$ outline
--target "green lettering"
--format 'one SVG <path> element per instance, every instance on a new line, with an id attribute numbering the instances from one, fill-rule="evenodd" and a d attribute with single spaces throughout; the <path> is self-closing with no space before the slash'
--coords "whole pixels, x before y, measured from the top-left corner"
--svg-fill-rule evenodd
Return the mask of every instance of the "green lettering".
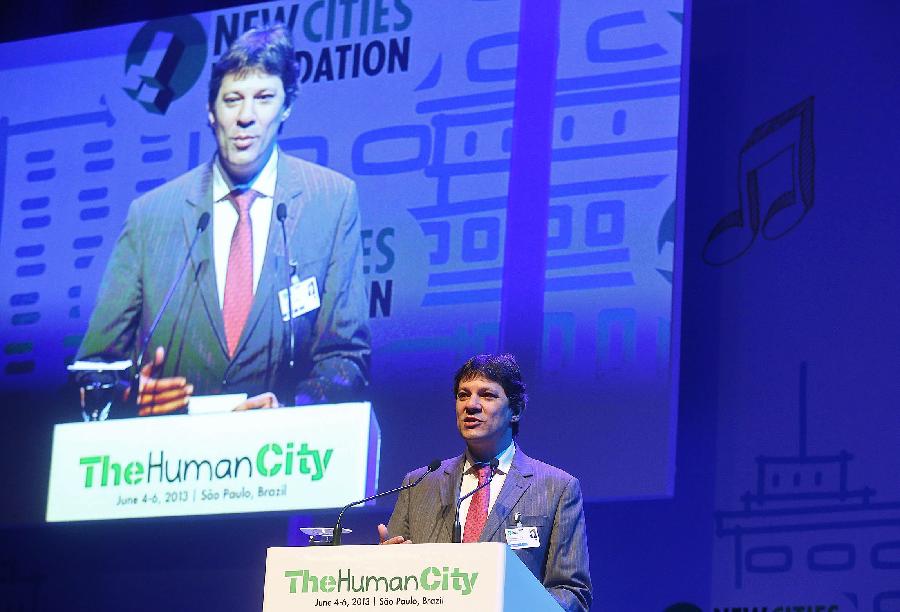
<path id="1" fill-rule="evenodd" d="M 267 454 L 271 452 L 271 453 L 280 457 L 283 453 L 282 449 L 276 442 L 262 446 L 257 455 L 256 464 L 257 462 L 257 470 L 261 476 L 275 476 L 281 471 L 281 463 L 277 462 L 270 468 L 267 467 L 265 459 Z"/>
<path id="2" fill-rule="evenodd" d="M 313 454 L 308 448 L 308 444 L 304 442 L 301 446 L 297 454 L 299 458 L 299 472 L 302 474 L 309 474 L 311 471 L 306 458 Z"/>
<path id="3" fill-rule="evenodd" d="M 144 472 L 143 466 L 138 462 L 130 462 L 126 467 L 124 473 L 124 478 L 126 483 L 131 485 L 140 483 Z"/>
<path id="4" fill-rule="evenodd" d="M 285 577 L 290 578 L 289 587 L 289 592 L 293 594 L 296 593 L 296 589 L 297 577 L 302 576 L 305 570 L 286 570 L 284 573 Z"/>
<path id="5" fill-rule="evenodd" d="M 440 579 L 441 573 L 439 569 L 433 566 L 424 569 L 421 573 L 420 580 L 423 589 L 431 591 L 439 588 L 440 584 L 439 580 L 434 582 L 430 581 L 429 578 L 433 576 Z"/>
<path id="6" fill-rule="evenodd" d="M 319 581 L 317 577 L 310 574 L 308 570 L 304 570 L 303 591 L 304 593 L 309 592 L 310 585 L 313 593 L 318 592 L 319 588 Z"/>
<path id="7" fill-rule="evenodd" d="M 113 472 L 113 482 L 114 486 L 119 486 L 121 482 L 121 465 L 117 463 L 111 463 L 108 455 L 103 456 L 103 465 L 101 477 L 101 486 L 107 486 L 110 467 Z"/>
<path id="8" fill-rule="evenodd" d="M 85 488 L 91 488 L 93 484 L 94 465 L 100 463 L 103 458 L 99 456 L 80 457 L 80 465 L 86 466 L 85 475 Z"/>

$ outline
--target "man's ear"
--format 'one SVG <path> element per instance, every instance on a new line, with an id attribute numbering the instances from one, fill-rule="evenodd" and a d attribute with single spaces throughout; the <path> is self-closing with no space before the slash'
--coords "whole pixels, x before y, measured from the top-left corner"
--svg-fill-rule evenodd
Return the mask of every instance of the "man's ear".
<path id="1" fill-rule="evenodd" d="M 281 122 L 283 122 L 288 119 L 291 113 L 293 107 L 292 105 L 288 105 L 283 108 L 281 118 Z"/>
<path id="2" fill-rule="evenodd" d="M 518 422 L 520 418 L 520 416 L 518 413 L 514 413 L 511 418 L 511 422 Z"/>
<path id="3" fill-rule="evenodd" d="M 208 119 L 210 127 L 214 127 L 216 123 L 216 120 L 215 115 L 212 109 L 208 106 Z"/>

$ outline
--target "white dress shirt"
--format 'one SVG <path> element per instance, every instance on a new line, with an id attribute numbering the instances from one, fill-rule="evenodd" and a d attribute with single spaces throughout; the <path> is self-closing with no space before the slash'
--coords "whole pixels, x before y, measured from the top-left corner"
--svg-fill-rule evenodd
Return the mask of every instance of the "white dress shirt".
<path id="1" fill-rule="evenodd" d="M 489 515 L 504 483 L 515 453 L 515 445 L 512 441 L 509 446 L 497 456 L 499 466 L 488 488 L 490 492 L 488 512 Z M 478 469 L 473 469 L 473 463 L 467 452 L 460 491 L 460 497 L 472 492 L 478 485 Z M 473 495 L 463 501 L 460 507 L 460 521 L 462 529 L 461 533 L 465 533 L 465 525 L 470 504 Z"/>
<path id="2" fill-rule="evenodd" d="M 213 209 L 212 218 L 214 263 L 217 284 L 219 305 L 223 308 L 228 262 L 232 237 L 239 218 L 239 214 L 228 196 L 234 188 L 223 173 L 217 160 L 214 164 L 212 189 Z M 278 150 L 276 146 L 266 164 L 257 176 L 245 187 L 254 190 L 259 193 L 250 208 L 253 252 L 253 291 L 255 295 L 265 257 L 273 209 L 277 171 Z"/>

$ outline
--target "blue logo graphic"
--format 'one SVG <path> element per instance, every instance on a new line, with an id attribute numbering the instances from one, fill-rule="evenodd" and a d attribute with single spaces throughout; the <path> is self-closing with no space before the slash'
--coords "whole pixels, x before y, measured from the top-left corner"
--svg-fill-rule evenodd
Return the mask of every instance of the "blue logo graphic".
<path id="1" fill-rule="evenodd" d="M 207 57 L 207 38 L 204 29 L 193 15 L 151 21 L 144 25 L 132 41 L 126 56 L 124 91 L 149 112 L 164 115 L 172 102 L 186 93 L 196 82 L 202 72 Z"/>

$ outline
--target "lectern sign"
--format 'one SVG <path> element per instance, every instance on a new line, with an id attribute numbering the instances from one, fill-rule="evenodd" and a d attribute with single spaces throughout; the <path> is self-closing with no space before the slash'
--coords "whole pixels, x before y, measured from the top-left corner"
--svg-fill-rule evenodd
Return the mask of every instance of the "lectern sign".
<path id="1" fill-rule="evenodd" d="M 300 593 L 340 593 L 343 589 L 344 593 L 376 593 L 381 592 L 388 593 L 425 591 L 438 591 L 433 598 L 424 597 L 424 603 L 441 603 L 441 599 L 436 596 L 448 590 L 458 591 L 461 596 L 471 595 L 474 591 L 479 572 L 466 572 L 455 566 L 451 571 L 449 567 L 427 566 L 422 571 L 404 575 L 354 575 L 349 569 L 345 572 L 339 568 L 336 575 L 316 575 L 307 570 L 285 570 L 284 575 L 289 581 L 289 592 L 293 594 Z M 408 601 L 415 602 L 415 597 Z"/>
<path id="2" fill-rule="evenodd" d="M 365 546 L 274 548 L 268 550 L 263 612 L 273 612 L 322 609 L 327 608 L 357 610 L 409 608 L 463 612 L 526 609 L 520 606 L 526 602 L 528 611 L 559 610 L 558 606 L 506 545 L 495 543 L 476 544 L 430 544 L 399 546 Z"/>
<path id="3" fill-rule="evenodd" d="M 63 521 L 328 508 L 371 494 L 376 486 L 380 431 L 369 403 L 353 403 L 194 416 L 182 415 L 63 424 L 55 426 L 47 512 L 47 521 Z"/>

